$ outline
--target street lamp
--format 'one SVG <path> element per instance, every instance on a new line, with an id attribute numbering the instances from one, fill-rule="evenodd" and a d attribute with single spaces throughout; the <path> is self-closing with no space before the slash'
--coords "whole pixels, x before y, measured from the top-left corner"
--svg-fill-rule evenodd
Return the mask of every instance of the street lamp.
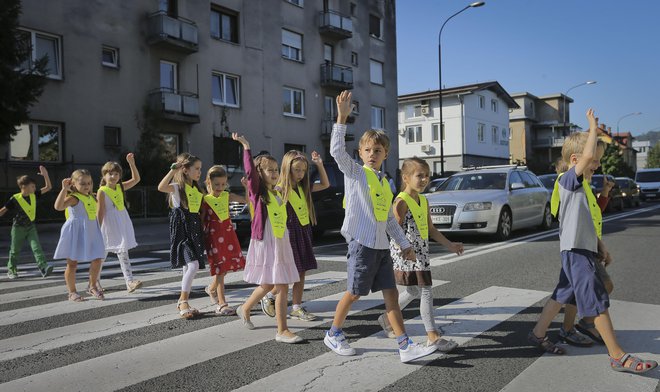
<path id="1" fill-rule="evenodd" d="M 587 81 L 576 85 L 572 87 L 567 90 L 566 91 L 563 98 L 563 119 L 562 124 L 565 128 L 566 124 L 566 99 L 570 91 L 578 87 L 580 87 L 586 85 L 590 85 L 595 84 L 598 82 L 592 80 L 591 81 Z"/>
<path id="2" fill-rule="evenodd" d="M 641 112 L 632 112 L 634 113 L 630 113 L 623 116 L 618 119 L 616 129 L 617 133 L 617 137 L 619 133 L 619 127 L 620 121 L 624 118 L 636 115 L 640 115 L 643 113 Z"/>
<path id="3" fill-rule="evenodd" d="M 474 2 L 464 7 L 464 8 L 447 18 L 440 28 L 438 36 L 438 63 L 439 85 L 439 99 L 440 141 L 441 176 L 444 177 L 444 149 L 443 145 L 444 133 L 442 107 L 443 98 L 442 93 L 442 79 L 441 56 L 441 35 L 444 28 L 448 21 L 469 8 L 476 8 L 485 5 L 485 1 L 481 1 L 477 2 Z"/>

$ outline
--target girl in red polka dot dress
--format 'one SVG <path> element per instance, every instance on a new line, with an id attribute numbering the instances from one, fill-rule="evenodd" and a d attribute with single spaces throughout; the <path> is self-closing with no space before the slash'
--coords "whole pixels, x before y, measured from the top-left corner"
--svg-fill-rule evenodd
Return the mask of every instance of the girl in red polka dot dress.
<path id="1" fill-rule="evenodd" d="M 246 198 L 226 191 L 227 185 L 227 172 L 223 166 L 215 165 L 209 169 L 206 180 L 208 194 L 204 196 L 202 207 L 202 218 L 205 247 L 211 274 L 213 278 L 212 282 L 205 290 L 212 302 L 217 305 L 216 313 L 222 315 L 235 315 L 235 310 L 229 306 L 225 298 L 224 277 L 229 272 L 234 272 L 244 270 L 245 262 L 238 239 L 229 216 L 229 202 L 235 202 L 246 203 Z"/>

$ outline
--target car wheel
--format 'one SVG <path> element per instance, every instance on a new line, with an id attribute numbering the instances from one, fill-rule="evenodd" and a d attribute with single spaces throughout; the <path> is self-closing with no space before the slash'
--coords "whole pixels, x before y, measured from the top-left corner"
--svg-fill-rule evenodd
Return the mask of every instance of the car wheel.
<path id="1" fill-rule="evenodd" d="M 539 226 L 541 230 L 548 230 L 551 226 L 553 218 L 550 208 L 550 204 L 546 204 L 544 208 L 543 217 L 541 225 Z"/>
<path id="2" fill-rule="evenodd" d="M 512 217 L 511 212 L 508 207 L 503 207 L 499 217 L 497 230 L 495 234 L 495 238 L 500 241 L 506 240 L 510 237 L 511 233 L 512 225 Z"/>

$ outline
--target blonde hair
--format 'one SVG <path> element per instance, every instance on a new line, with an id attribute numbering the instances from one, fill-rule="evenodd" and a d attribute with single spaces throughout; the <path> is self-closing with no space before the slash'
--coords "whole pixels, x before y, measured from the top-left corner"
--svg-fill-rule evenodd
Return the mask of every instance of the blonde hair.
<path id="1" fill-rule="evenodd" d="M 290 193 L 292 192 L 294 187 L 301 186 L 303 191 L 303 195 L 301 195 L 306 201 L 309 213 L 310 220 L 313 226 L 317 224 L 314 208 L 311 195 L 311 189 L 309 177 L 309 163 L 306 157 L 302 152 L 295 150 L 290 150 L 283 156 L 282 160 L 279 184 L 278 184 L 282 190 L 283 198 L 284 203 L 288 202 Z M 293 164 L 299 161 L 305 163 L 306 167 L 305 175 L 299 183 L 295 183 L 291 172 Z"/>
<path id="2" fill-rule="evenodd" d="M 383 146 L 386 152 L 389 152 L 390 146 L 390 142 L 389 138 L 385 132 L 385 131 L 378 129 L 369 129 L 362 135 L 359 141 L 359 146 L 360 148 L 369 141 L 375 144 L 379 144 Z"/>
<path id="3" fill-rule="evenodd" d="M 206 181 L 207 193 L 211 193 L 212 184 L 211 183 L 214 178 L 218 178 L 227 177 L 228 175 L 225 167 L 221 165 L 215 165 L 211 167 L 210 167 L 208 171 L 207 172 Z"/>
<path id="4" fill-rule="evenodd" d="M 86 176 L 89 176 L 92 183 L 91 186 L 93 190 L 93 180 L 90 172 L 86 169 L 77 169 L 72 173 L 71 178 L 71 189 L 69 193 L 70 194 L 80 191 L 75 187 L 74 183 L 77 181 L 80 181 L 80 179 Z M 90 195 L 94 196 L 94 194 L 90 192 Z"/>
<path id="5" fill-rule="evenodd" d="M 180 204 L 182 208 L 188 209 L 187 199 L 185 191 L 185 186 L 189 179 L 185 173 L 184 174 L 183 168 L 188 169 L 193 166 L 197 162 L 201 162 L 201 159 L 191 154 L 187 153 L 182 153 L 177 156 L 176 164 L 179 164 L 180 169 L 174 175 L 174 182 L 177 183 L 180 199 Z M 204 192 L 199 186 L 198 181 L 190 180 L 192 186 L 196 188 L 201 192 Z"/>
<path id="6" fill-rule="evenodd" d="M 117 184 L 122 195 L 125 196 L 122 184 L 121 179 L 123 175 L 123 170 L 121 166 L 118 162 L 114 161 L 109 161 L 104 164 L 101 169 L 101 173 L 100 186 L 105 186 L 106 184 L 104 177 L 107 173 L 117 172 L 120 178 Z"/>
<path id="7" fill-rule="evenodd" d="M 260 179 L 259 186 L 258 194 L 257 196 L 261 199 L 263 203 L 268 204 L 270 201 L 270 194 L 264 180 L 262 176 L 262 166 L 265 166 L 267 162 L 274 162 L 277 166 L 278 164 L 277 160 L 272 156 L 267 154 L 263 154 L 256 157 L 253 161 L 258 174 Z"/>
<path id="8" fill-rule="evenodd" d="M 575 154 L 577 155 L 582 154 L 588 138 L 588 132 L 575 132 L 567 136 L 562 147 L 562 159 L 566 164 L 570 166 L 570 159 L 571 155 Z M 601 148 L 606 149 L 606 143 L 601 140 L 597 140 L 596 148 Z M 567 167 L 564 171 L 568 170 Z"/>
<path id="9" fill-rule="evenodd" d="M 555 161 L 555 168 L 556 174 L 561 174 L 567 171 L 568 169 L 568 163 L 561 157 Z"/>
<path id="10" fill-rule="evenodd" d="M 426 174 L 430 174 L 430 168 L 427 162 L 424 160 L 415 156 L 415 157 L 405 159 L 402 164 L 401 168 L 401 172 L 402 182 L 400 187 L 401 191 L 405 190 L 406 184 L 404 179 L 403 181 L 403 175 L 410 175 L 414 173 L 415 168 L 420 167 L 428 173 Z"/>

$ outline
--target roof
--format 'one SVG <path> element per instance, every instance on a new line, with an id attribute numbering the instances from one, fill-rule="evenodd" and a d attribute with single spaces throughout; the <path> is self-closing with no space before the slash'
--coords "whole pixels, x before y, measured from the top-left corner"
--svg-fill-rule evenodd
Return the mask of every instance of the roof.
<path id="1" fill-rule="evenodd" d="M 444 96 L 462 94 L 470 94 L 484 90 L 491 90 L 500 98 L 507 103 L 508 108 L 519 108 L 519 106 L 508 92 L 496 81 L 490 81 L 488 82 L 478 83 L 453 87 L 442 89 L 442 95 Z M 398 98 L 398 103 L 425 99 L 432 99 L 438 97 L 439 89 L 422 92 L 399 95 Z"/>

